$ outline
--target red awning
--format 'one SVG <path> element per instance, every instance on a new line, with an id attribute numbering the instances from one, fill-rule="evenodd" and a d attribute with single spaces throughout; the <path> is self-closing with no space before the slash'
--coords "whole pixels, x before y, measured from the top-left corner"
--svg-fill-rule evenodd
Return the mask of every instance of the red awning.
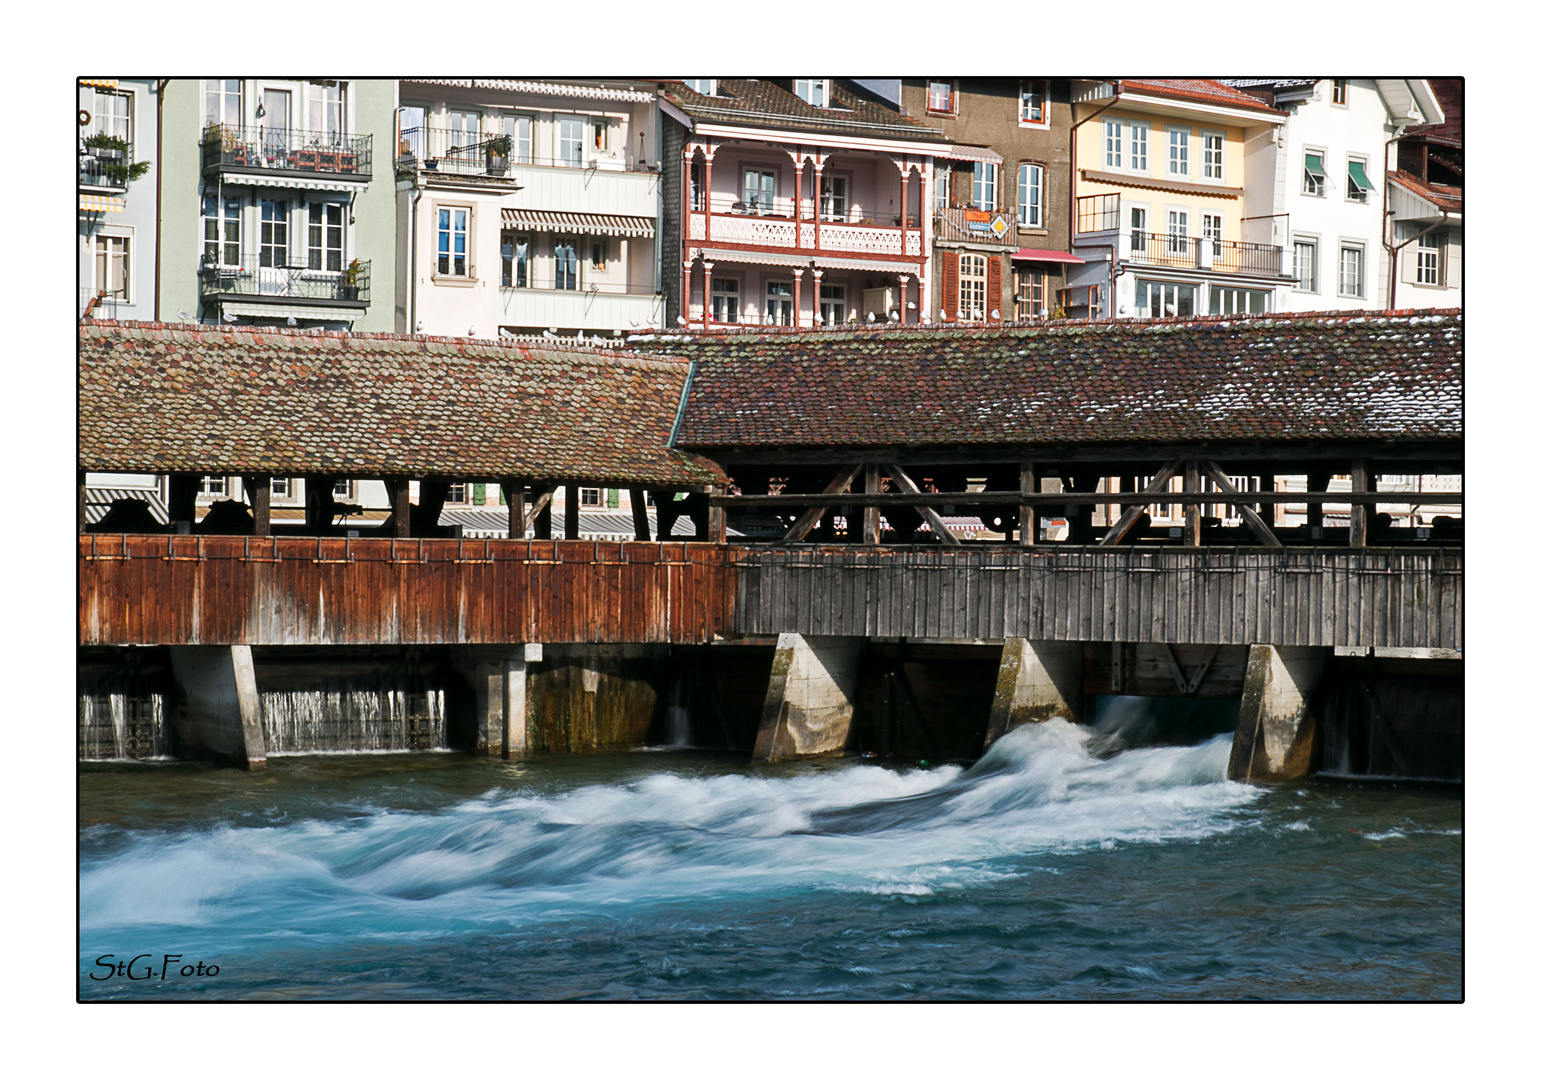
<path id="1" fill-rule="evenodd" d="M 1012 259 L 1016 261 L 1030 261 L 1084 264 L 1085 260 L 1067 252 L 1056 251 L 1044 249 L 1020 249 L 1013 254 Z"/>

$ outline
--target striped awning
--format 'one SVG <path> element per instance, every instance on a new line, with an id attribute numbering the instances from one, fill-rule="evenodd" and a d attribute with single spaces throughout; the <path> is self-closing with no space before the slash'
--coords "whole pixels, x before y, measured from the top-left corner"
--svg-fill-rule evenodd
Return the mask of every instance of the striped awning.
<path id="1" fill-rule="evenodd" d="M 81 212 L 99 213 L 108 212 L 116 213 L 121 212 L 126 208 L 126 201 L 123 197 L 100 195 L 80 194 L 79 199 L 79 208 Z"/>
<path id="2" fill-rule="evenodd" d="M 224 180 L 227 187 L 239 185 L 266 186 L 308 190 L 345 192 L 350 191 L 366 191 L 368 186 L 366 182 L 297 175 L 293 172 L 227 175 Z"/>
<path id="3" fill-rule="evenodd" d="M 114 79 L 92 79 L 82 78 L 78 80 L 78 85 L 82 86 L 97 87 L 108 89 L 116 89 L 118 85 L 118 80 Z"/>
<path id="4" fill-rule="evenodd" d="M 948 153 L 943 156 L 947 159 L 1001 164 L 1004 160 L 1001 154 L 985 146 L 954 144 Z"/>
<path id="5" fill-rule="evenodd" d="M 654 220 L 646 217 L 575 212 L 550 211 L 504 208 L 502 212 L 503 226 L 510 228 L 528 229 L 535 231 L 570 232 L 587 235 L 653 238 L 655 230 Z"/>
<path id="6" fill-rule="evenodd" d="M 308 320 L 351 323 L 363 317 L 364 312 L 357 308 L 347 308 L 318 305 L 287 304 L 280 302 L 246 302 L 225 300 L 219 303 L 222 313 L 251 318 L 292 318 Z"/>

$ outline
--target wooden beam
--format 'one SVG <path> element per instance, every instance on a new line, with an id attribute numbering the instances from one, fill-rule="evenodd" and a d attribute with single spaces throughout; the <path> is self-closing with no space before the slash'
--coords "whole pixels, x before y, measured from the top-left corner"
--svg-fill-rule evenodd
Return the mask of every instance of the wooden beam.
<path id="1" fill-rule="evenodd" d="M 86 471 L 77 469 L 77 533 L 83 533 L 86 529 Z"/>
<path id="2" fill-rule="evenodd" d="M 1145 493 L 1133 495 L 1110 492 L 1078 492 L 1023 494 L 1017 491 L 993 491 L 969 492 L 952 490 L 936 492 L 892 492 L 875 495 L 857 493 L 710 496 L 711 504 L 726 507 L 756 508 L 825 507 L 846 505 L 888 507 L 966 504 L 980 506 L 1014 506 L 1020 504 L 1037 506 L 1126 504 L 1135 499 L 1146 499 Z M 1315 492 L 1246 492 L 1237 494 L 1253 505 L 1326 503 L 1364 505 L 1407 503 L 1412 496 L 1429 505 L 1463 505 L 1463 492 L 1372 491 L 1360 493 L 1319 491 Z M 1223 502 L 1216 492 L 1161 492 L 1147 501 L 1184 505 Z"/>
<path id="3" fill-rule="evenodd" d="M 1242 503 L 1235 503 L 1240 514 L 1253 533 L 1261 540 L 1264 546 L 1277 548 L 1283 546 L 1269 527 L 1252 507 Z M 1221 492 L 1234 496 L 1241 496 L 1215 462 L 1206 460 L 1199 463 Z"/>
<path id="4" fill-rule="evenodd" d="M 1185 503 L 1183 538 L 1184 546 L 1197 547 L 1202 544 L 1202 506 L 1195 503 Z M 1199 469 L 1196 459 L 1190 458 L 1184 462 L 1184 495 L 1197 494 L 1200 490 Z"/>
<path id="5" fill-rule="evenodd" d="M 705 516 L 705 529 L 700 531 L 705 533 L 700 537 L 707 542 L 721 544 L 727 542 L 726 531 L 726 510 L 720 505 L 714 505 L 707 501 Z M 718 492 L 719 488 L 713 487 L 706 492 L 708 496 Z"/>
<path id="6" fill-rule="evenodd" d="M 944 523 L 940 515 L 929 505 L 919 505 L 918 508 L 923 518 L 944 546 L 956 547 L 961 546 L 959 539 Z M 890 468 L 894 478 L 905 494 L 914 495 L 922 494 L 914 480 L 896 463 L 891 463 Z M 938 496 L 937 501 L 942 501 L 942 497 Z"/>
<path id="7" fill-rule="evenodd" d="M 575 481 L 570 481 L 565 486 L 564 539 L 575 540 L 580 538 L 580 507 L 579 484 Z"/>
<path id="8" fill-rule="evenodd" d="M 518 538 L 522 538 L 524 532 L 535 526 L 537 539 L 550 539 L 551 514 L 550 506 L 556 487 L 552 485 L 533 485 L 531 493 L 535 500 L 528 509 Z"/>
<path id="9" fill-rule="evenodd" d="M 795 522 L 783 539 L 782 543 L 793 543 L 801 541 L 820 521 L 831 503 L 811 505 Z M 862 467 L 861 462 L 848 467 L 836 475 L 825 488 L 823 494 L 827 496 L 846 491 Z M 795 501 L 788 505 L 798 505 Z M 768 496 L 760 498 L 774 498 Z"/>
<path id="10" fill-rule="evenodd" d="M 201 478 L 195 474 L 172 474 L 169 478 L 168 511 L 171 530 L 175 534 L 179 522 L 187 522 L 190 528 L 196 521 L 196 500 Z"/>
<path id="11" fill-rule="evenodd" d="M 1178 469 L 1181 462 L 1174 460 L 1166 463 L 1140 494 L 1140 498 L 1147 501 L 1128 505 L 1120 517 L 1107 531 L 1100 546 L 1114 546 L 1122 542 L 1151 502 L 1170 501 L 1170 494 L 1164 489 Z"/>
<path id="12" fill-rule="evenodd" d="M 390 504 L 394 538 L 404 539 L 411 537 L 411 519 L 410 478 L 387 479 L 386 486 Z"/>
<path id="13" fill-rule="evenodd" d="M 876 504 L 862 507 L 863 521 L 863 543 L 867 545 L 877 545 L 881 543 L 880 526 L 881 510 Z M 881 473 L 877 464 L 869 462 L 865 466 L 865 492 L 869 495 L 881 495 Z"/>
<path id="14" fill-rule="evenodd" d="M 647 541 L 651 540 L 649 523 L 647 512 L 645 489 L 638 487 L 632 487 L 628 489 L 631 503 L 633 520 L 636 540 Z"/>
<path id="15" fill-rule="evenodd" d="M 1361 504 L 1352 504 L 1350 510 L 1350 533 L 1349 546 L 1359 548 L 1366 547 L 1368 538 L 1368 507 Z M 1370 491 L 1369 463 L 1365 458 L 1356 458 L 1351 461 L 1350 473 L 1351 481 L 1351 490 L 1356 493 L 1362 493 Z"/>
<path id="16" fill-rule="evenodd" d="M 271 478 L 265 475 L 261 476 L 243 476 L 243 485 L 246 490 L 253 514 L 253 536 L 272 536 L 271 521 Z"/>
<path id="17" fill-rule="evenodd" d="M 1038 515 L 1034 506 L 1024 499 L 1018 504 L 1019 534 L 1019 545 L 1023 547 L 1035 546 L 1037 542 Z M 1019 495 L 1026 496 L 1037 494 L 1036 464 L 1031 461 L 1021 461 L 1019 465 Z"/>
<path id="18" fill-rule="evenodd" d="M 508 530 L 510 539 L 523 539 L 527 528 L 526 502 L 524 496 L 524 483 L 522 479 L 514 477 L 499 477 L 498 483 L 504 498 L 507 509 Z"/>

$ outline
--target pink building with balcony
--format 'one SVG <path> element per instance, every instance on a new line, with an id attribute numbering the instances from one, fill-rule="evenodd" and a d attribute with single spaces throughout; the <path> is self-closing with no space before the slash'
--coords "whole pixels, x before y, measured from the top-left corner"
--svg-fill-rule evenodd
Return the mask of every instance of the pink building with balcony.
<path id="1" fill-rule="evenodd" d="M 815 327 L 883 319 L 915 323 L 927 308 L 931 281 L 932 220 L 927 210 L 935 179 L 934 162 L 950 150 L 950 140 L 941 132 L 899 114 L 852 82 L 828 79 L 696 79 L 663 83 L 660 88 L 665 176 L 662 212 L 668 323 L 698 329 L 727 329 L 739 324 Z M 671 273 L 671 251 L 680 256 Z"/>

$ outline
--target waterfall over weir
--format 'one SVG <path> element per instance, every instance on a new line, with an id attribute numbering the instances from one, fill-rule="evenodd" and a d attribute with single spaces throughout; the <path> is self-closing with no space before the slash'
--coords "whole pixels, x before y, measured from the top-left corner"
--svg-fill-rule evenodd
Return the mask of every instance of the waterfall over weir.
<path id="1" fill-rule="evenodd" d="M 164 695 L 156 692 L 135 696 L 120 692 L 83 692 L 77 697 L 78 721 L 78 759 L 94 760 L 165 758 L 172 754 L 171 732 L 166 720 Z"/>
<path id="2" fill-rule="evenodd" d="M 263 691 L 259 696 L 264 737 L 269 755 L 372 751 L 378 752 L 447 749 L 444 690 L 430 689 L 415 694 L 399 689 L 352 689 Z"/>

